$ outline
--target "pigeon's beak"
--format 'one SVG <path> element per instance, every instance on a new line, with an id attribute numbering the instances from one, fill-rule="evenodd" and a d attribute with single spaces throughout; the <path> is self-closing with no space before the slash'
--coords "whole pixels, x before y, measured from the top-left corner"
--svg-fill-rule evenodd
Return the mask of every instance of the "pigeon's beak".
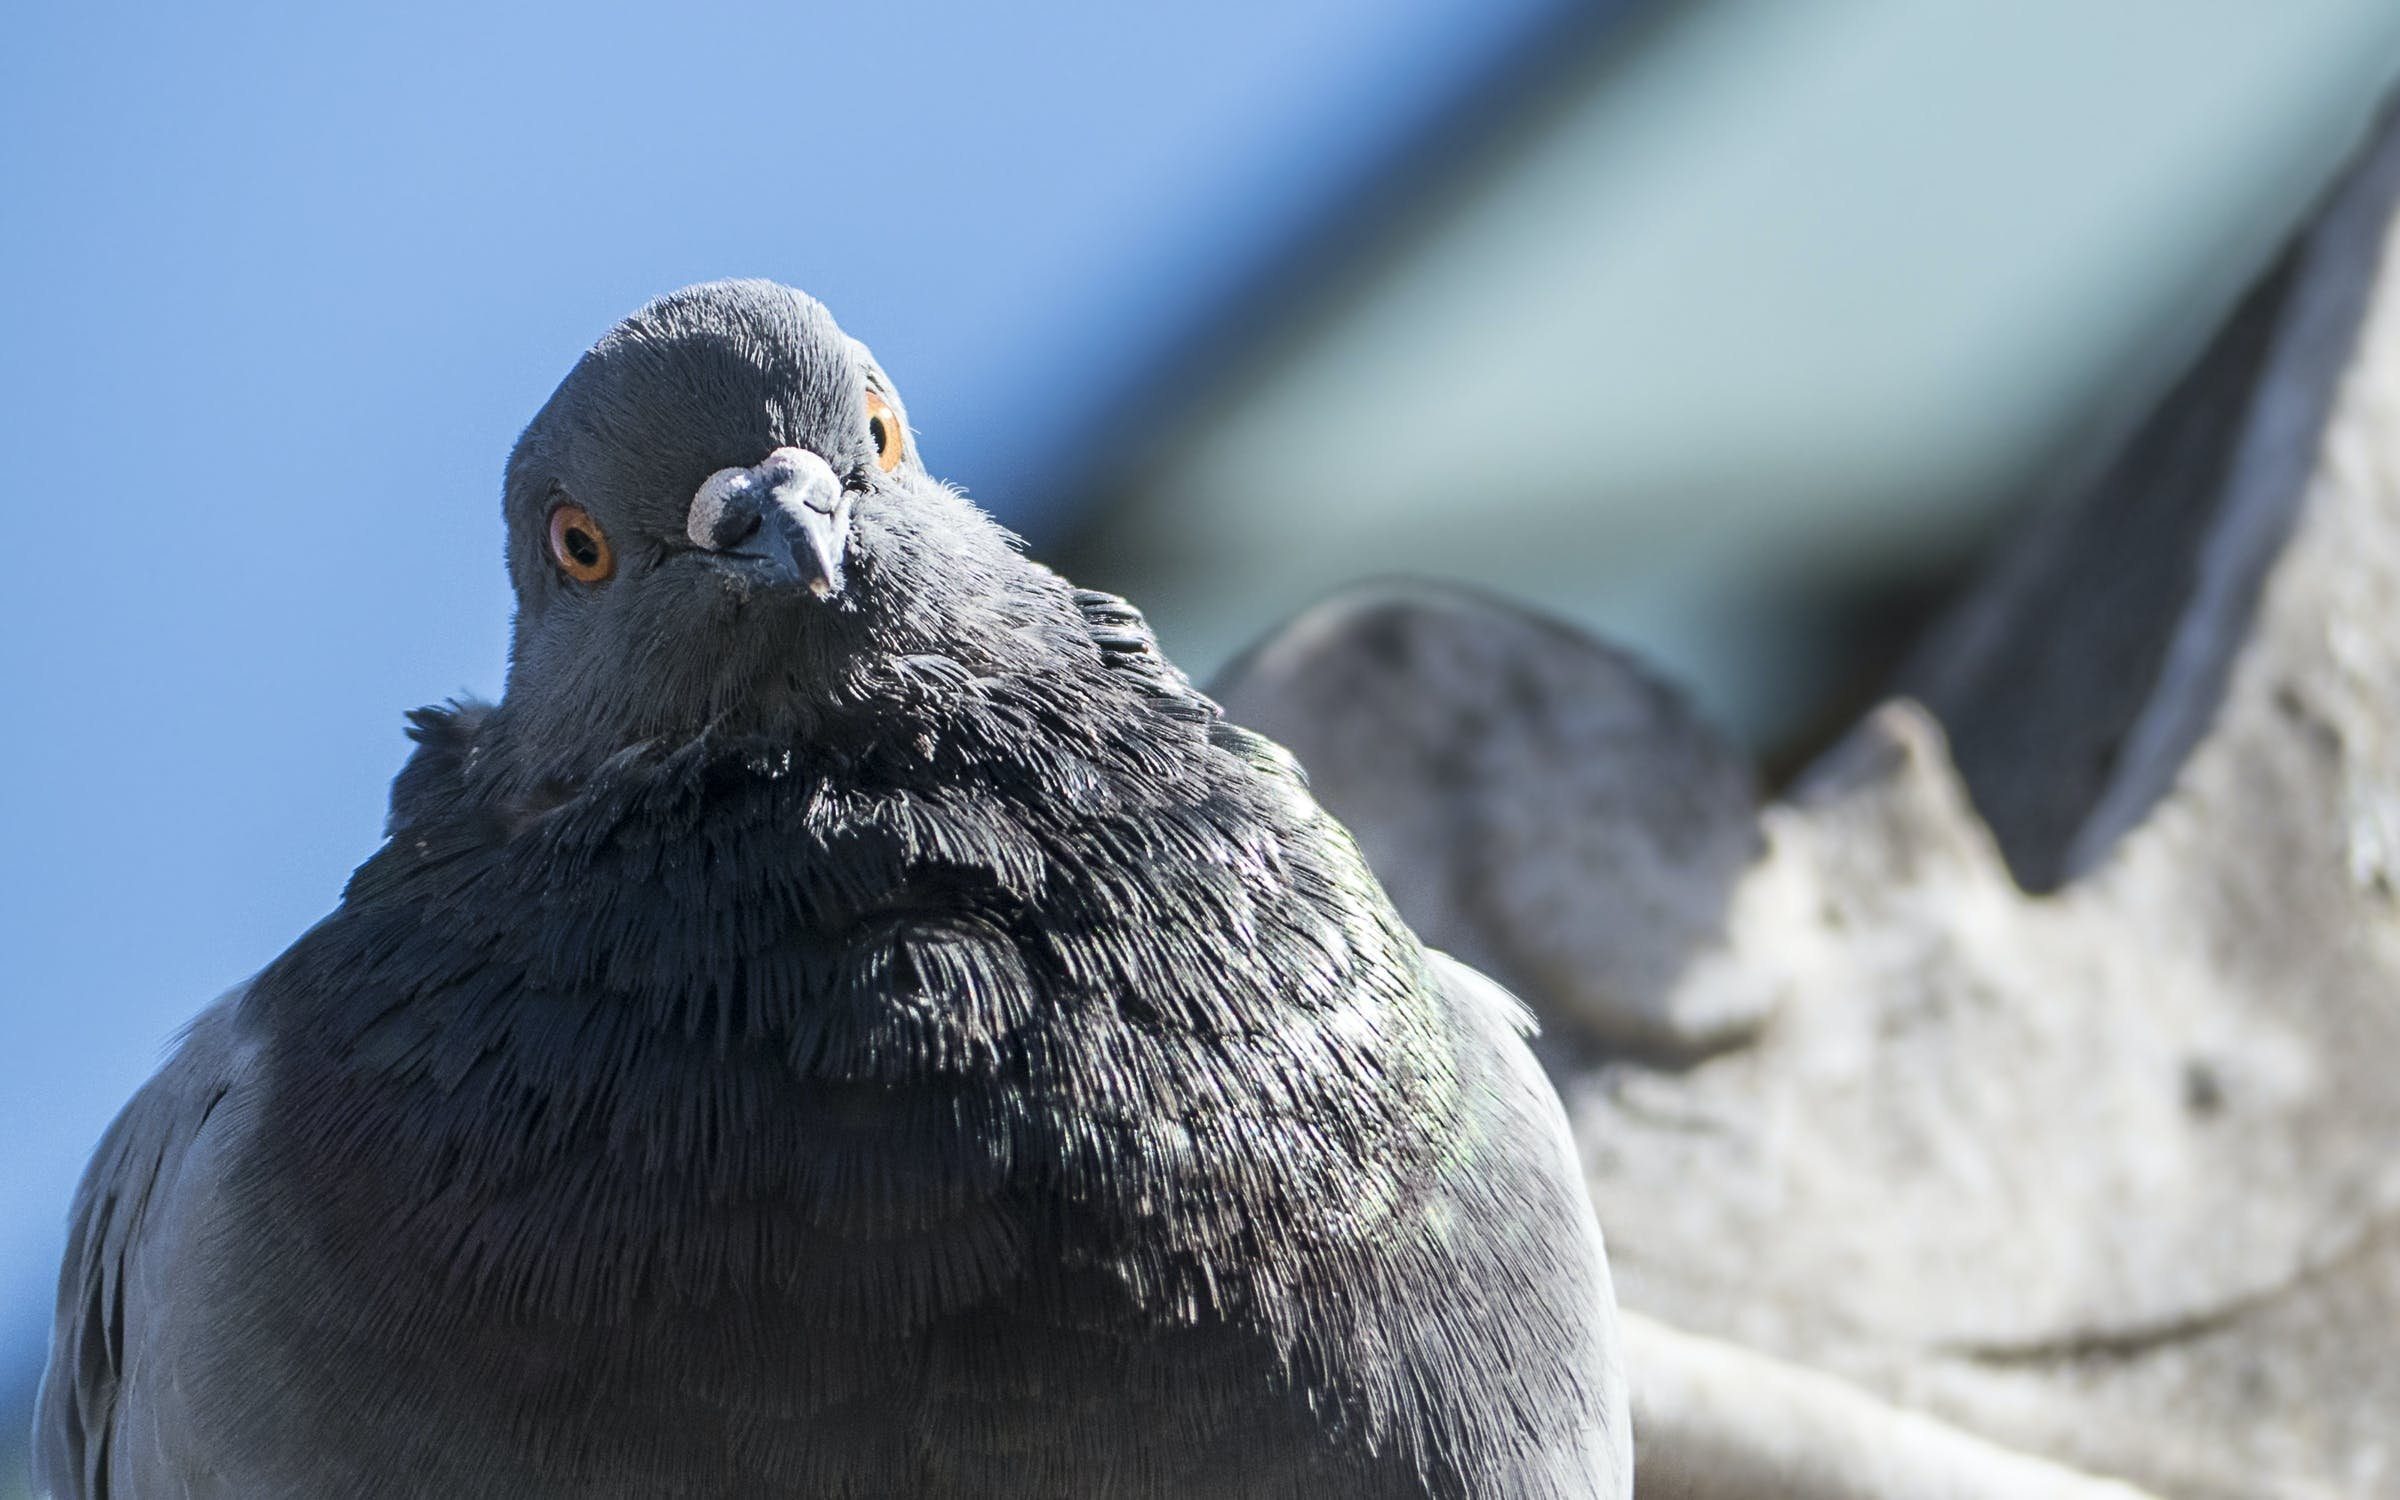
<path id="1" fill-rule="evenodd" d="M 830 598 L 841 593 L 853 498 L 823 458 L 800 447 L 782 447 L 754 466 L 717 470 L 696 491 L 687 519 L 687 535 L 698 548 L 725 559 L 742 559 L 753 575 L 773 583 L 804 587 L 817 598 Z"/>

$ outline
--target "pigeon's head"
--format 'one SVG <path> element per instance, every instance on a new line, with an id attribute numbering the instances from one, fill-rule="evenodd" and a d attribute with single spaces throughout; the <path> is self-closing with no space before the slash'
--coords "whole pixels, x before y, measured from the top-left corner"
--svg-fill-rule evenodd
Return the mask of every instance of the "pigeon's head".
<path id="1" fill-rule="evenodd" d="M 1003 532 L 921 467 L 898 394 L 868 351 L 810 297 L 767 281 L 729 281 L 694 286 L 659 299 L 618 325 L 587 352 L 522 435 L 509 461 L 506 486 L 511 572 L 519 601 L 506 706 L 518 730 L 554 742 L 554 760 L 586 760 L 638 741 L 710 732 L 783 734 L 870 694 L 873 664 L 913 650 L 950 650 L 984 635 L 1031 573 Z"/>

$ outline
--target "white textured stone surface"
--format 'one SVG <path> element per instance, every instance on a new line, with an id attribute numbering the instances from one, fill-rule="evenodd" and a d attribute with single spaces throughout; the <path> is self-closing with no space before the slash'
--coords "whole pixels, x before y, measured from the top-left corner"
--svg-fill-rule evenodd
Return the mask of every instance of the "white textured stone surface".
<path id="1" fill-rule="evenodd" d="M 1651 1379 L 1631 1368 L 1665 1447 L 1644 1450 L 1645 1475 L 1688 1495 L 1903 1493 L 1864 1470 L 1712 1489 L 1694 1454 L 1748 1452 L 1814 1401 L 1741 1403 L 1693 1372 L 1742 1370 L 1675 1343 L 1674 1329 L 1718 1339 L 2009 1450 L 2190 1500 L 2400 1495 L 2400 265 L 2387 242 L 2366 320 L 2316 447 L 2314 473 L 2203 734 L 2160 799 L 2057 894 L 2022 892 L 1964 791 L 1933 718 L 1901 700 L 1880 708 L 1779 803 L 1756 813 L 1739 772 L 1683 709 L 1613 653 L 1473 598 L 1381 595 L 1324 607 L 1242 666 L 1223 695 L 1296 749 L 1424 931 L 1516 983 L 1572 1043 L 1550 1053 L 1582 1140 L 1622 1299 L 1666 1325 Z M 2275 418 L 2271 382 L 2251 418 Z M 1396 658 L 1365 637 L 1406 638 Z"/>

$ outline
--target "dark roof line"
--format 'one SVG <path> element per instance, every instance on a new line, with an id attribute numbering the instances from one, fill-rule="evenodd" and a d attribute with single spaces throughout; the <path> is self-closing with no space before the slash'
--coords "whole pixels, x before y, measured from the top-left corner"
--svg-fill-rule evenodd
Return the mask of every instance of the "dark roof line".
<path id="1" fill-rule="evenodd" d="M 1630 38 L 1674 8 L 1654 0 L 1581 0 L 1507 49 L 1497 62 L 1446 93 L 1385 154 L 1353 191 L 1329 197 L 1313 219 L 1238 279 L 1233 292 L 1165 334 L 1143 371 L 1110 396 L 1090 430 L 1107 436 L 1085 452 L 1065 484 L 1066 500 L 1058 512 L 1070 540 L 1098 519 L 1108 497 L 1138 484 L 1149 454 L 1246 366 L 1269 358 L 1336 313 L 1345 299 L 1344 274 L 1375 262 L 1433 220 L 1510 147 L 1580 97 L 1597 68 L 1612 66 Z"/>

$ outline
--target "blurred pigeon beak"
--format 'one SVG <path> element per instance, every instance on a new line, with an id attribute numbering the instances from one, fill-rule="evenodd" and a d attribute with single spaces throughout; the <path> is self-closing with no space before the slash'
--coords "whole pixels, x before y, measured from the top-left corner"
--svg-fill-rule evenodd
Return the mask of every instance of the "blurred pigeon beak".
<path id="1" fill-rule="evenodd" d="M 802 448 L 782 447 L 754 466 L 717 470 L 697 489 L 687 519 L 687 534 L 696 546 L 721 557 L 747 559 L 753 573 L 770 582 L 805 587 L 815 598 L 830 598 L 841 592 L 853 499 L 823 458 Z"/>

